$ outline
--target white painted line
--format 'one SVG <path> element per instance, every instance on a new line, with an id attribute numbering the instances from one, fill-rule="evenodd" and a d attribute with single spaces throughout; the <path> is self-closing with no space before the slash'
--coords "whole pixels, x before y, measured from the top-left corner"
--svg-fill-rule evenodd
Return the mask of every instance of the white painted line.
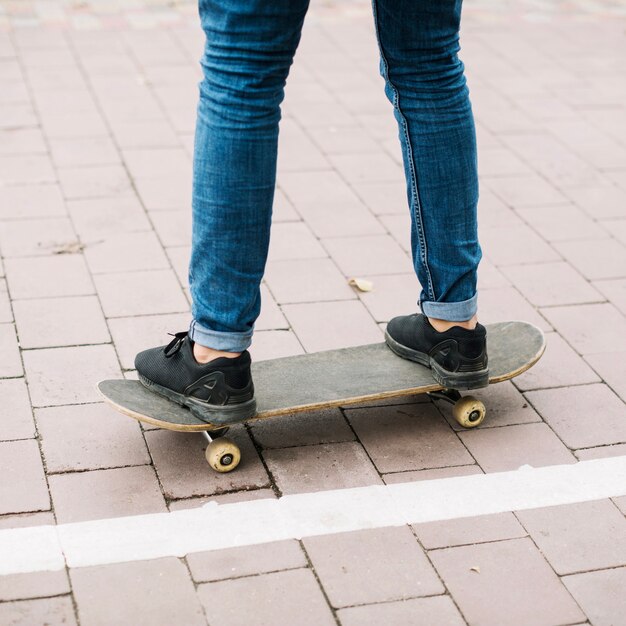
<path id="1" fill-rule="evenodd" d="M 626 494 L 626 456 L 612 458 L 584 461 L 569 465 L 529 468 L 507 472 L 292 495 L 279 498 L 219 505 L 213 502 L 198 508 L 167 513 L 115 518 L 78 523 L 5 530 L 0 531 L 0 575 L 62 569 L 65 562 L 72 568 L 185 555 L 189 553 L 364 529 L 450 519 L 602 499 Z"/>

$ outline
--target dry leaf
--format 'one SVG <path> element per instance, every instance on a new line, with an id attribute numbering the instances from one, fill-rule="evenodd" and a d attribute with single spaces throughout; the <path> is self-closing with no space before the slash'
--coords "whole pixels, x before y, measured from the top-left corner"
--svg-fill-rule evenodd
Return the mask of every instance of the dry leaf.
<path id="1" fill-rule="evenodd" d="M 357 278 L 350 278 L 348 282 L 349 286 L 355 287 L 362 292 L 369 292 L 373 290 L 373 283 L 365 279 Z"/>
<path id="2" fill-rule="evenodd" d="M 75 254 L 80 253 L 84 249 L 85 245 L 79 242 L 68 242 L 70 243 L 63 244 L 52 250 L 53 254 Z"/>
<path id="3" fill-rule="evenodd" d="M 480 573 L 480 567 L 478 566 L 474 566 L 470 568 L 470 570 L 476 572 L 476 573 Z"/>

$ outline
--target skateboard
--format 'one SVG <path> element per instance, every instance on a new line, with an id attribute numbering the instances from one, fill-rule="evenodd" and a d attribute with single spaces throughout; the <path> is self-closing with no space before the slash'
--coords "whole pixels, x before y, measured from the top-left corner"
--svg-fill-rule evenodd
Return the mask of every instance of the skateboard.
<path id="1" fill-rule="evenodd" d="M 397 356 L 383 343 L 379 343 L 256 362 L 251 365 L 257 403 L 257 414 L 248 421 L 333 407 L 342 407 L 370 401 L 427 393 L 433 398 L 451 403 L 456 421 L 465 428 L 473 428 L 482 423 L 486 415 L 486 408 L 480 400 L 455 390 L 445 389 L 435 382 L 428 368 Z M 230 472 L 238 466 L 241 456 L 238 446 L 225 436 L 228 426 L 208 423 L 194 416 L 189 410 L 150 390 L 137 380 L 102 380 L 97 386 L 105 401 L 118 411 L 139 421 L 170 430 L 203 433 L 208 442 L 206 458 L 210 466 L 218 472 Z M 487 345 L 491 384 L 511 379 L 527 370 L 538 361 L 545 349 L 545 340 L 541 330 L 529 323 L 515 321 L 487 325 Z"/>

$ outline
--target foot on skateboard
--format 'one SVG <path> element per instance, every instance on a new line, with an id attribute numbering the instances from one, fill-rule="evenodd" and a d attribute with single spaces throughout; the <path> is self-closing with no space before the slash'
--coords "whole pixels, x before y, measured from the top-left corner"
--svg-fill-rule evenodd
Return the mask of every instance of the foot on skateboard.
<path id="1" fill-rule="evenodd" d="M 467 428 L 477 427 L 484 420 L 486 413 L 484 403 L 471 396 L 464 396 L 433 381 L 431 370 L 417 363 L 398 357 L 381 343 L 257 362 L 251 368 L 256 384 L 257 412 L 253 419 L 316 411 L 328 407 L 349 406 L 362 402 L 426 393 L 435 399 L 449 402 L 454 405 L 453 413 L 458 423 Z M 211 421 L 200 419 L 189 410 L 153 393 L 137 380 L 106 380 L 99 383 L 98 387 L 105 400 L 117 410 L 135 419 L 169 430 L 203 432 L 210 442 L 206 452 L 208 463 L 217 471 L 226 472 L 234 470 L 241 458 L 236 443 L 223 437 L 225 423 L 222 418 Z M 490 356 L 489 385 L 511 379 L 527 370 L 539 360 L 545 349 L 543 332 L 531 324 L 513 321 L 487 326 L 487 349 Z"/>

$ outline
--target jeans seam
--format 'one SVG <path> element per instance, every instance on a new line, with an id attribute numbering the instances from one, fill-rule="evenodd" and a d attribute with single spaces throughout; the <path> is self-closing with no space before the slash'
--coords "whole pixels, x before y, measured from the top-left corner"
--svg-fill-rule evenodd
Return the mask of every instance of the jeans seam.
<path id="1" fill-rule="evenodd" d="M 426 273 L 428 284 L 428 295 L 434 302 L 436 299 L 432 278 L 428 262 L 428 252 L 422 217 L 421 204 L 417 183 L 417 178 L 413 156 L 413 152 L 408 131 L 408 122 L 400 107 L 398 90 L 389 77 L 389 73 L 388 64 L 384 52 L 379 30 L 377 6 L 377 0 L 372 0 L 373 15 L 374 19 L 377 40 L 380 56 L 384 70 L 383 77 L 393 92 L 393 106 L 400 116 L 402 131 L 406 144 L 407 155 L 409 164 L 409 169 L 411 189 L 411 194 L 415 204 L 415 208 L 414 213 L 421 257 L 421 263 Z"/>

